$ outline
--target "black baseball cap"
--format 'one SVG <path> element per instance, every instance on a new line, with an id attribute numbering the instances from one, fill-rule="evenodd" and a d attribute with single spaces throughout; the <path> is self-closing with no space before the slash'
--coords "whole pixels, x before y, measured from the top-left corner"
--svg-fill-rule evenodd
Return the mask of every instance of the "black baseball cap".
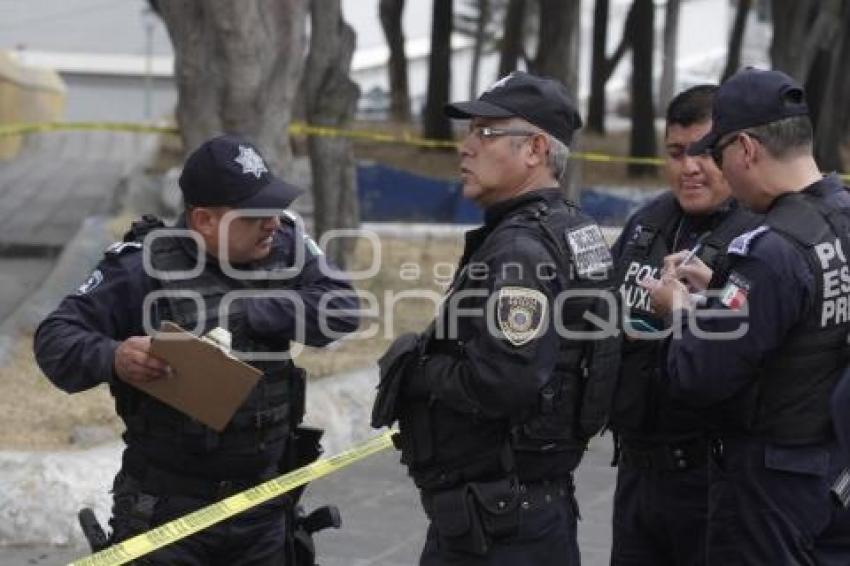
<path id="1" fill-rule="evenodd" d="M 224 206 L 243 209 L 247 208 L 284 209 L 304 191 L 283 181 L 270 172 L 266 163 L 255 146 L 243 138 L 231 135 L 222 135 L 206 141 L 194 151 L 187 159 L 178 182 L 186 204 L 194 206 Z"/>
<path id="2" fill-rule="evenodd" d="M 474 117 L 497 118 L 520 117 L 533 124 L 567 145 L 571 143 L 574 132 L 583 126 L 582 120 L 564 85 L 553 79 L 541 77 L 519 71 L 515 71 L 509 75 L 500 79 L 484 92 L 477 100 L 447 104 L 444 108 L 444 113 L 451 118 L 460 119 L 469 119 Z"/>
<path id="3" fill-rule="evenodd" d="M 803 89 L 790 77 L 781 71 L 771 70 L 763 70 L 749 67 L 736 73 L 719 86 L 714 98 L 712 116 L 712 128 L 705 136 L 690 146 L 686 152 L 691 155 L 698 155 L 714 147 L 722 136 L 730 133 L 800 115 L 808 115 L 809 111 L 806 103 Z"/>

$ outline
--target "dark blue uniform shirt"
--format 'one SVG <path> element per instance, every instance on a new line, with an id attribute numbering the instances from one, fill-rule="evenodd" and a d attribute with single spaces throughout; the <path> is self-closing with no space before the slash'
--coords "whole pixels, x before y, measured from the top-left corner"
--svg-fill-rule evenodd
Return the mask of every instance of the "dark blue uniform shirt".
<path id="1" fill-rule="evenodd" d="M 730 278 L 723 290 L 737 294 L 737 301 L 744 300 L 748 310 L 746 317 L 728 307 L 720 297 L 711 298 L 707 306 L 716 312 L 697 311 L 696 325 L 705 333 L 743 332 L 742 336 L 729 340 L 706 339 L 696 336 L 693 329 L 688 328 L 687 317 L 683 317 L 681 338 L 671 340 L 667 358 L 668 376 L 673 394 L 695 406 L 707 406 L 729 399 L 755 379 L 763 362 L 779 350 L 792 328 L 807 317 L 814 306 L 816 290 L 815 276 L 802 252 L 784 237 L 761 225 L 755 230 L 741 235 L 728 246 L 731 253 Z M 827 177 L 804 190 L 827 200 L 846 203 L 849 197 L 837 178 Z M 733 301 L 730 294 L 725 302 Z"/>

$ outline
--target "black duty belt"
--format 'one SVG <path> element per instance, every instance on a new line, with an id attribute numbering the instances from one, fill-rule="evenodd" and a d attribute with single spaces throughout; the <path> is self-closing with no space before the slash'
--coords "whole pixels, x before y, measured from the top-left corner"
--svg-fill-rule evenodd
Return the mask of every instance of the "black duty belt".
<path id="1" fill-rule="evenodd" d="M 175 473 L 145 464 L 137 464 L 126 462 L 122 471 L 139 484 L 142 493 L 160 496 L 180 496 L 208 500 L 220 500 L 276 477 L 279 473 L 275 467 L 250 479 L 239 479 L 217 480 L 188 476 Z"/>
<path id="2" fill-rule="evenodd" d="M 528 510 L 537 508 L 555 501 L 574 497 L 574 486 L 572 477 L 565 477 L 556 479 L 527 483 L 520 482 L 516 484 L 516 492 L 519 496 L 519 504 L 522 509 Z M 428 490 L 421 493 L 421 500 L 426 513 L 431 513 L 433 497 L 441 492 Z M 463 489 L 462 485 L 452 489 Z"/>
<path id="3" fill-rule="evenodd" d="M 709 446 L 708 442 L 702 438 L 678 443 L 662 443 L 637 446 L 627 441 L 623 441 L 620 450 L 620 465 L 628 468 L 649 470 L 672 471 L 684 471 L 692 469 L 705 467 L 707 463 Z"/>

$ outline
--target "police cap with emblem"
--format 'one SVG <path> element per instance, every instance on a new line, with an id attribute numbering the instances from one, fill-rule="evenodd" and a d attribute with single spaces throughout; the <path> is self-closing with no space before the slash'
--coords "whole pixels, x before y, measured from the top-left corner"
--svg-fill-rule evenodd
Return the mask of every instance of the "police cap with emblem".
<path id="1" fill-rule="evenodd" d="M 224 206 L 236 208 L 283 209 L 302 193 L 302 189 L 286 183 L 271 173 L 261 155 L 254 145 L 238 136 L 223 135 L 206 141 L 189 156 L 178 181 L 186 204 L 193 206 Z"/>
<path id="2" fill-rule="evenodd" d="M 474 101 L 452 103 L 444 106 L 444 113 L 451 118 L 460 119 L 469 119 L 474 117 L 491 118 L 504 118 L 517 117 L 522 118 L 569 146 L 575 131 L 582 127 L 582 121 L 576 108 L 565 87 L 558 81 L 533 75 L 520 71 L 516 71 L 498 81 Z"/>
<path id="3" fill-rule="evenodd" d="M 762 70 L 749 67 L 736 73 L 719 86 L 714 98 L 712 116 L 712 128 L 705 136 L 690 146 L 687 151 L 691 155 L 700 155 L 713 148 L 724 135 L 750 128 L 809 113 L 803 90 L 794 80 L 783 72 L 772 70 Z"/>

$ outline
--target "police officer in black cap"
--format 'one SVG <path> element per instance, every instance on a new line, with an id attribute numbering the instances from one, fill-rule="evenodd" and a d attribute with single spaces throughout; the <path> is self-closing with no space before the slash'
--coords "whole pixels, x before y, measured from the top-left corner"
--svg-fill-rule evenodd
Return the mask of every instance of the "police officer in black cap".
<path id="1" fill-rule="evenodd" d="M 732 238 L 760 224 L 760 217 L 738 206 L 724 177 L 708 154 L 689 155 L 686 148 L 710 131 L 713 98 L 718 87 L 700 84 L 677 95 L 668 105 L 665 135 L 665 169 L 670 189 L 633 214 L 612 249 L 618 269 L 627 323 L 620 377 L 609 427 L 614 429 L 618 464 L 618 478 L 614 504 L 612 566 L 698 566 L 704 564 L 706 511 L 708 483 L 707 442 L 702 416 L 696 410 L 669 397 L 663 374 L 665 364 L 661 354 L 666 326 L 651 307 L 649 293 L 639 283 L 648 276 L 659 277 L 665 266 L 686 270 L 709 266 L 717 268 L 726 257 L 725 250 Z"/>
<path id="2" fill-rule="evenodd" d="M 422 336 L 400 336 L 381 360 L 382 380 L 373 415 L 373 426 L 388 425 L 398 418 L 401 431 L 396 443 L 421 496 L 430 524 L 421 565 L 577 565 L 580 561 L 576 538 L 577 505 L 573 496 L 572 472 L 579 463 L 589 437 L 601 428 L 608 410 L 620 351 L 610 328 L 597 332 L 584 316 L 594 313 L 610 321 L 612 258 L 598 226 L 564 197 L 559 185 L 573 134 L 582 123 L 563 86 L 555 81 L 516 71 L 492 85 L 478 100 L 447 105 L 448 116 L 471 121 L 460 149 L 463 192 L 485 210 L 485 225 L 466 234 L 466 244 L 457 272 L 434 323 Z"/>
<path id="3" fill-rule="evenodd" d="M 766 215 L 763 224 L 733 240 L 728 248 L 729 263 L 713 275 L 708 309 L 693 309 L 686 287 L 671 274 L 647 283 L 656 311 L 669 313 L 679 329 L 670 344 L 667 361 L 669 386 L 673 395 L 696 406 L 709 407 L 716 431 L 712 444 L 707 539 L 708 565 L 850 565 L 850 516 L 831 496 L 830 487 L 847 464 L 847 457 L 838 449 L 829 412 L 832 391 L 847 365 L 850 324 L 850 195 L 835 175 L 822 176 L 812 155 L 812 128 L 802 89 L 783 72 L 745 69 L 724 82 L 715 97 L 712 130 L 688 150 L 695 155 L 709 150 L 741 203 Z"/>
<path id="4" fill-rule="evenodd" d="M 151 218 L 135 224 L 123 242 L 112 245 L 89 279 L 40 324 L 35 337 L 35 358 L 54 385 L 72 394 L 107 383 L 126 428 L 122 466 L 114 482 L 111 544 L 119 542 L 279 474 L 292 463 L 296 429 L 303 415 L 305 377 L 287 355 L 291 339 L 318 347 L 355 328 L 358 320 L 349 313 L 358 307 L 348 282 L 327 274 L 319 248 L 282 212 L 302 191 L 272 175 L 256 148 L 244 139 L 224 135 L 205 142 L 189 156 L 179 180 L 186 206 L 175 227 L 168 230 Z M 169 378 L 170 368 L 150 352 L 152 331 L 165 319 L 199 334 L 220 326 L 231 333 L 233 351 L 247 357 L 264 375 L 220 434 L 141 391 L 135 385 Z M 285 539 L 286 502 L 278 498 L 139 559 L 140 564 L 290 565 Z M 323 295 L 338 292 L 320 313 Z"/>

